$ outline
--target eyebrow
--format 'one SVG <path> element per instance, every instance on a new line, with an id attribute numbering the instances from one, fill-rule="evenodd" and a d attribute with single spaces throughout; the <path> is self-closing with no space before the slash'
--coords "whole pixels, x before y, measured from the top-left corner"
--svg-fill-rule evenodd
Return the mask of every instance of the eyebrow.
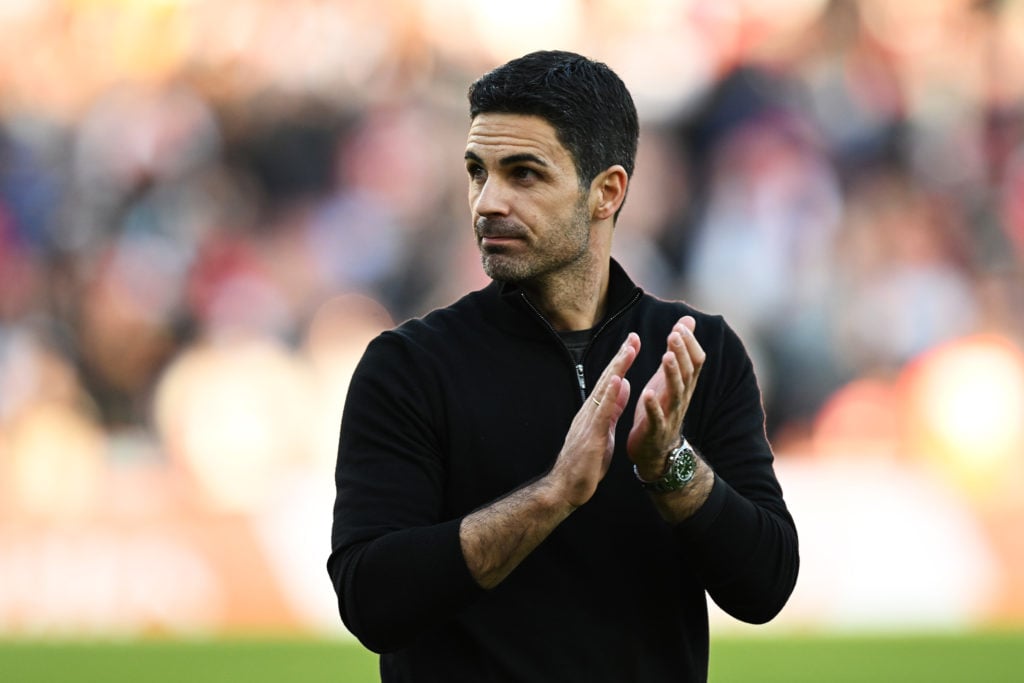
<path id="1" fill-rule="evenodd" d="M 519 153 L 504 157 L 499 160 L 499 165 L 503 167 L 525 162 L 530 162 L 543 167 L 548 167 L 548 163 L 541 158 L 533 154 L 527 153 Z M 482 164 L 483 160 L 475 153 L 468 150 L 465 154 L 465 159 L 469 160 Z"/>

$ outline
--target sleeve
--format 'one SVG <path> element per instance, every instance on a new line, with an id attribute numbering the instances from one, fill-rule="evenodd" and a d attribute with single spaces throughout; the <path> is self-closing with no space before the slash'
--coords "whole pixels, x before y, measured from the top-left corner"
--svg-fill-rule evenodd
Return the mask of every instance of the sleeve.
<path id="1" fill-rule="evenodd" d="M 332 530 L 332 551 L 326 565 L 338 597 L 340 616 L 347 627 L 367 648 L 380 653 L 404 647 L 418 634 L 458 612 L 483 592 L 471 577 L 463 557 L 459 537 L 460 519 L 443 519 L 445 476 L 442 439 L 437 428 L 442 412 L 439 384 L 413 356 L 409 341 L 390 331 L 370 343 L 352 378 L 342 419 L 335 479 L 337 491 Z"/>
<path id="2" fill-rule="evenodd" d="M 799 568 L 798 534 L 787 507 L 773 467 L 774 458 L 765 433 L 763 407 L 752 364 L 738 336 L 720 319 L 721 336 L 706 350 L 708 361 L 703 369 L 698 390 L 704 393 L 701 410 L 692 424 L 688 415 L 684 431 L 715 473 L 715 482 L 708 500 L 694 516 L 677 526 L 675 533 L 693 561 L 709 595 L 721 608 L 735 618 L 751 623 L 766 623 L 779 613 L 793 591 Z"/>

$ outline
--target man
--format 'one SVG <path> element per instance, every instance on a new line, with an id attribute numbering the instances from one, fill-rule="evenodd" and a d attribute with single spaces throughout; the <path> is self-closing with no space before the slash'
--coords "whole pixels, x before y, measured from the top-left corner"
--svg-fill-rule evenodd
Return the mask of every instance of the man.
<path id="1" fill-rule="evenodd" d="M 769 621 L 782 607 L 794 586 L 798 565 L 796 532 L 774 473 L 757 384 L 741 342 L 720 318 L 644 294 L 611 258 L 612 233 L 632 174 L 638 135 L 637 113 L 625 85 L 607 66 L 566 52 L 538 52 L 519 58 L 481 77 L 469 91 L 471 123 L 465 154 L 472 219 L 489 286 L 374 339 L 354 375 L 341 427 L 331 556 L 328 562 L 344 623 L 367 647 L 380 653 L 383 681 L 701 681 L 707 678 L 708 628 L 705 591 L 727 612 L 749 622 Z"/>

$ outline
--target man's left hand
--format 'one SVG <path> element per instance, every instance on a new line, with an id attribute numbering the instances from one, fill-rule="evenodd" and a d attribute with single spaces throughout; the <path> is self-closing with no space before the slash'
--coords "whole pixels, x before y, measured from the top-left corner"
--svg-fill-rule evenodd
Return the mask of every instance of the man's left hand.
<path id="1" fill-rule="evenodd" d="M 683 419 L 693 394 L 706 355 L 694 335 L 695 318 L 684 315 L 673 327 L 667 338 L 667 348 L 658 369 L 645 386 L 638 400 L 633 425 L 627 441 L 627 452 L 644 480 L 656 480 L 664 474 L 669 453 L 679 442 Z"/>

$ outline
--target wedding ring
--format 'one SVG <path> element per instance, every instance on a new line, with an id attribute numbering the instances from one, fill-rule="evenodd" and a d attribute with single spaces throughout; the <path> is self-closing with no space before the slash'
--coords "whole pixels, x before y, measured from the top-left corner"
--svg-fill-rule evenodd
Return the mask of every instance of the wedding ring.
<path id="1" fill-rule="evenodd" d="M 600 404 L 602 403 L 592 396 L 591 395 L 591 400 L 598 406 L 602 405 Z"/>

